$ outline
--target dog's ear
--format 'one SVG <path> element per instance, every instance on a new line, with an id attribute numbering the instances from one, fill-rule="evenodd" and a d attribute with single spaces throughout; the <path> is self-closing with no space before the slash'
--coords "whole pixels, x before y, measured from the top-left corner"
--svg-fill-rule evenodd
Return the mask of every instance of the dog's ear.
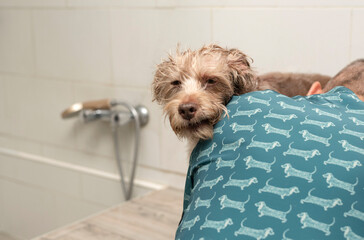
<path id="1" fill-rule="evenodd" d="M 168 86 L 170 86 L 169 82 L 169 78 L 173 77 L 173 73 L 174 75 L 176 73 L 175 68 L 175 61 L 171 54 L 169 55 L 167 59 L 164 59 L 161 63 L 157 65 L 152 85 L 152 89 L 153 101 L 157 101 L 158 104 L 162 104 L 164 103 L 166 99 L 165 98 L 168 90 Z"/>
<path id="2" fill-rule="evenodd" d="M 250 69 L 249 57 L 239 50 L 237 49 L 230 49 L 227 57 L 227 61 L 229 66 L 231 70 L 231 78 L 234 88 L 234 95 L 240 95 L 247 92 L 253 91 L 256 87 L 257 83 L 256 82 L 256 78 L 255 74 L 251 68 Z"/>
<path id="3" fill-rule="evenodd" d="M 152 84 L 152 97 L 153 95 L 152 101 L 157 101 L 158 104 L 161 104 L 163 95 L 162 96 L 163 85 L 162 85 L 164 73 L 163 74 L 164 65 L 166 65 L 166 62 L 163 62 L 158 65 L 157 66 L 157 70 L 156 70 Z"/>

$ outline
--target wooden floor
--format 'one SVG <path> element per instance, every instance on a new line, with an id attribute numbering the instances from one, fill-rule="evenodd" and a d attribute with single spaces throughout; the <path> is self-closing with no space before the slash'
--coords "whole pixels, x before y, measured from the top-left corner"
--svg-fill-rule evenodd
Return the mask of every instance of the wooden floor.
<path id="1" fill-rule="evenodd" d="M 182 191 L 168 188 L 164 190 L 153 192 L 147 195 L 124 203 L 95 215 L 82 221 L 70 225 L 32 240 L 122 240 L 169 240 L 174 239 L 174 235 L 181 216 L 182 210 L 183 195 Z"/>
<path id="2" fill-rule="evenodd" d="M 1 232 L 0 233 L 0 240 L 16 240 L 16 239 L 5 233 Z"/>

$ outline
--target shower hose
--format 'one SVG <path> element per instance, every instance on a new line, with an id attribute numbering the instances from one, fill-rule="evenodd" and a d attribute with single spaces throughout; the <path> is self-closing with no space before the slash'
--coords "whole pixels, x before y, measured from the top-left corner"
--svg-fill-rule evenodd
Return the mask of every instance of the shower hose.
<path id="1" fill-rule="evenodd" d="M 135 135 L 134 147 L 131 170 L 130 176 L 127 185 L 127 180 L 124 174 L 123 166 L 122 166 L 120 154 L 119 149 L 119 135 L 118 131 L 120 118 L 118 114 L 115 114 L 112 118 L 112 128 L 115 154 L 119 173 L 120 175 L 120 182 L 123 193 L 126 200 L 130 200 L 131 196 L 132 196 L 135 176 L 136 168 L 137 164 L 138 154 L 140 139 L 140 130 L 141 126 L 140 117 L 138 111 L 132 106 L 124 102 L 115 101 L 117 102 L 112 103 L 116 105 L 122 106 L 128 109 L 131 115 L 131 119 L 134 121 Z"/>

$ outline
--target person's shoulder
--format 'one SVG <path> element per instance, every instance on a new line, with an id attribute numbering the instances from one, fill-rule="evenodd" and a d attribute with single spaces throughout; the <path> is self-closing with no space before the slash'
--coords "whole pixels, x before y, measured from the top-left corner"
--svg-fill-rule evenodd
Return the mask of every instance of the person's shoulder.
<path id="1" fill-rule="evenodd" d="M 340 97 L 341 100 L 346 101 L 344 100 L 349 101 L 362 102 L 356 94 L 351 90 L 350 89 L 343 86 L 339 86 L 332 89 L 328 92 L 324 94 L 323 93 L 323 97 L 327 97 L 330 98 L 330 96 L 336 96 Z"/>
<path id="2" fill-rule="evenodd" d="M 325 93 L 308 96 L 305 96 L 304 98 L 312 104 L 316 104 L 329 106 L 334 107 L 338 109 L 341 107 L 349 105 L 357 104 L 362 105 L 364 106 L 364 104 L 355 93 L 351 90 L 347 88 L 342 86 L 338 86 Z M 294 96 L 295 100 L 298 100 L 303 97 L 295 97 Z"/>

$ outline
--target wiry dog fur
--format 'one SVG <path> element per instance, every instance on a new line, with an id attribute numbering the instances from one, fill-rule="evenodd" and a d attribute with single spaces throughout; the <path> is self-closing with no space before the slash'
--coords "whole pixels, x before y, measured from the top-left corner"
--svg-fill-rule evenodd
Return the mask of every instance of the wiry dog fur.
<path id="1" fill-rule="evenodd" d="M 188 50 L 181 52 L 178 48 L 174 55 L 170 54 L 168 58 L 158 65 L 152 86 L 154 98 L 158 103 L 162 105 L 165 115 L 169 117 L 171 127 L 179 138 L 186 138 L 191 144 L 191 148 L 200 139 L 208 139 L 213 137 L 213 125 L 218 122 L 222 114 L 227 112 L 225 106 L 233 95 L 239 95 L 249 92 L 259 90 L 271 89 L 288 96 L 305 95 L 314 81 L 320 81 L 323 87 L 331 77 L 315 74 L 275 73 L 267 74 L 257 77 L 249 65 L 250 58 L 238 49 L 228 49 L 212 44 L 203 47 L 197 51 Z"/>
<path id="2" fill-rule="evenodd" d="M 153 84 L 152 83 L 154 99 L 163 106 L 164 113 L 169 117 L 170 123 L 172 128 L 178 137 L 183 138 L 187 138 L 192 144 L 201 139 L 213 138 L 213 125 L 218 122 L 222 114 L 227 112 L 225 106 L 233 95 L 239 95 L 251 91 L 256 88 L 255 74 L 250 67 L 249 58 L 243 53 L 236 49 L 227 49 L 214 45 L 207 45 L 196 51 L 188 50 L 182 52 L 178 50 L 174 56 L 170 55 L 169 58 L 158 65 Z"/>
<path id="3" fill-rule="evenodd" d="M 309 90 L 312 84 L 318 80 L 323 88 L 332 77 L 329 76 L 318 74 L 290 73 L 272 72 L 274 73 L 269 73 L 261 75 L 257 77 L 257 81 L 258 81 L 256 90 L 264 90 L 269 89 L 274 90 L 280 93 L 289 97 L 294 97 L 292 96 L 300 95 L 305 96 Z"/>

